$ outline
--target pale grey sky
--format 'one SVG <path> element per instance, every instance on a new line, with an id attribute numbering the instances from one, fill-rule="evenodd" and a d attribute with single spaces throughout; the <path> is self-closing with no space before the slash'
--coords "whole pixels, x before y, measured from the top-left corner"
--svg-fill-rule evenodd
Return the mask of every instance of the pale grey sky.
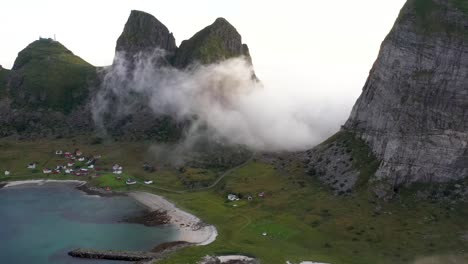
<path id="1" fill-rule="evenodd" d="M 216 0 L 181 0 L 177 1 L 145 0 L 86 0 L 74 1 L 52 0 L 14 0 L 4 4 L 0 10 L 0 33 L 2 37 L 0 52 L 0 64 L 7 68 L 11 67 L 18 52 L 40 36 L 45 37 L 53 37 L 55 33 L 58 40 L 73 52 L 92 64 L 98 66 L 109 65 L 114 55 L 115 42 L 120 34 L 131 10 L 135 9 L 145 11 L 154 15 L 173 32 L 178 44 L 211 23 L 218 17 L 224 17 L 234 25 L 243 37 L 243 41 L 249 45 L 257 74 L 269 89 L 276 89 L 288 97 L 300 103 L 309 103 L 316 114 L 326 114 L 338 124 L 346 118 L 360 92 L 378 52 L 380 44 L 391 28 L 405 0 L 338 0 L 332 1 L 320 0 L 238 0 L 234 1 Z"/>

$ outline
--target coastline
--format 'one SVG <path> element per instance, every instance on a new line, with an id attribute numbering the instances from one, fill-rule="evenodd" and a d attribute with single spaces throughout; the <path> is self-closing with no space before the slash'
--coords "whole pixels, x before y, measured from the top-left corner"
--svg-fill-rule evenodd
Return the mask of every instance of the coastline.
<path id="1" fill-rule="evenodd" d="M 151 211 L 165 212 L 168 217 L 167 223 L 177 228 L 179 232 L 177 239 L 174 240 L 196 245 L 207 245 L 215 241 L 218 234 L 217 229 L 212 225 L 205 224 L 197 217 L 178 208 L 172 203 L 161 196 L 145 192 L 132 192 L 126 193 L 106 192 L 100 191 L 92 187 L 86 186 L 87 182 L 78 180 L 64 180 L 42 179 L 38 179 L 36 180 L 27 180 L 2 182 L 3 185 L 0 188 L 8 188 L 22 186 L 40 186 L 46 184 L 52 184 L 56 183 L 63 184 L 74 184 L 76 189 L 84 192 L 89 195 L 109 196 L 122 195 L 126 195 L 146 207 Z"/>
<path id="2" fill-rule="evenodd" d="M 163 197 L 158 195 L 144 192 L 131 192 L 127 195 L 153 211 L 166 211 L 169 217 L 169 224 L 175 226 L 179 231 L 179 235 L 176 240 L 198 245 L 207 245 L 215 241 L 218 234 L 217 229 L 212 225 L 208 225 L 202 222 L 199 218 L 180 209 Z"/>
<path id="3" fill-rule="evenodd" d="M 7 188 L 19 186 L 23 185 L 32 186 L 40 186 L 45 184 L 58 183 L 69 183 L 76 184 L 76 187 L 80 187 L 85 185 L 87 183 L 86 181 L 74 180 L 64 180 L 44 179 L 40 179 L 36 180 L 32 180 L 12 181 L 2 182 L 2 184 L 5 184 L 0 188 Z"/>

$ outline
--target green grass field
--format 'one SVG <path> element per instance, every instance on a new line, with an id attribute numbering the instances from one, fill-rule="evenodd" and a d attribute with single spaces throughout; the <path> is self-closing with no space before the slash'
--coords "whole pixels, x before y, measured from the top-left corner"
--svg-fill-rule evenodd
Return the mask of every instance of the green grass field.
<path id="1" fill-rule="evenodd" d="M 97 166 L 110 167 L 116 162 L 124 167 L 123 179 L 130 178 L 138 180 L 151 179 L 155 181 L 154 185 L 148 186 L 140 185 L 126 186 L 123 180 L 117 180 L 113 174 L 104 174 L 91 180 L 92 184 L 124 191 L 141 190 L 161 194 L 179 206 L 218 228 L 219 236 L 215 242 L 207 246 L 195 246 L 178 251 L 160 263 L 168 264 L 195 263 L 204 255 L 241 254 L 257 257 L 264 263 L 273 264 L 306 260 L 326 262 L 335 264 L 414 263 L 467 263 L 468 207 L 464 204 L 450 204 L 415 201 L 411 195 L 402 195 L 400 199 L 385 203 L 375 199 L 365 191 L 346 197 L 336 197 L 312 177 L 306 175 L 300 165 L 291 164 L 286 171 L 275 170 L 273 166 L 254 160 L 229 174 L 213 189 L 202 191 L 190 191 L 182 181 L 183 177 L 204 181 L 214 180 L 221 172 L 190 168 L 184 172 L 162 167 L 151 173 L 143 171 L 142 162 L 152 159 L 144 143 L 120 143 L 91 145 L 80 139 L 70 140 L 27 142 L 0 141 L 0 171 L 7 169 L 12 170 L 13 176 L 1 180 L 9 180 L 46 177 L 41 173 L 32 173 L 24 167 L 31 161 L 38 161 L 41 167 L 63 162 L 53 154 L 56 149 L 71 150 L 78 148 L 86 154 L 102 154 L 102 159 Z M 225 197 L 231 192 L 253 197 L 252 201 L 243 200 L 229 203 Z M 459 257 L 459 262 L 429 262 L 444 258 L 439 256 Z M 265 198 L 258 197 L 259 192 L 265 192 Z M 83 179 L 74 175 L 66 178 Z M 416 260 L 424 257 L 430 258 L 426 260 Z"/>

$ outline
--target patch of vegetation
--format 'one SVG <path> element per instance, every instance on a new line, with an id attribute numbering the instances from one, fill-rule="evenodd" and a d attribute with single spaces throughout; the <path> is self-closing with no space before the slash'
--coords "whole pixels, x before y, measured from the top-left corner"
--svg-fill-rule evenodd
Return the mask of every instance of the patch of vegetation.
<path id="1" fill-rule="evenodd" d="M 40 39 L 32 43 L 19 53 L 13 67 L 14 76 L 12 83 L 13 86 L 11 90 L 14 101 L 19 106 L 37 107 L 37 106 L 59 110 L 68 113 L 77 105 L 81 103 L 87 97 L 89 82 L 95 78 L 96 71 L 94 67 L 74 54 L 58 42 L 48 39 Z"/>
<path id="2" fill-rule="evenodd" d="M 430 35 L 435 33 L 439 33 L 459 36 L 468 37 L 464 25 L 456 20 L 453 20 L 444 13 L 445 7 L 433 0 L 409 0 L 400 14 L 398 21 L 409 18 L 407 11 L 410 7 L 414 10 L 416 17 L 417 29 L 421 34 Z M 468 2 L 464 0 L 451 0 L 449 2 L 450 8 L 454 8 L 462 12 L 463 14 L 468 15 Z"/>
<path id="3" fill-rule="evenodd" d="M 220 35 L 219 31 L 227 31 L 231 33 L 226 36 L 238 34 L 235 29 L 235 28 L 226 21 L 221 20 L 217 20 L 214 24 L 207 27 L 197 33 L 191 38 L 182 42 L 176 54 L 175 60 L 175 64 L 179 66 L 186 66 L 193 62 L 197 61 L 203 64 L 208 64 L 217 62 L 224 59 L 240 56 L 242 54 L 237 54 L 227 48 L 226 40 Z M 221 29 L 216 27 L 225 27 Z"/>

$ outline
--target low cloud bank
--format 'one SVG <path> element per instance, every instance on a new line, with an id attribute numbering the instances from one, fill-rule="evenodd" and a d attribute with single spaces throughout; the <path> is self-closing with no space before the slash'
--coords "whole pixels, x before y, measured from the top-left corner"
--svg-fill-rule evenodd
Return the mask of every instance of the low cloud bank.
<path id="1" fill-rule="evenodd" d="M 124 54 L 117 54 L 113 66 L 107 69 L 100 90 L 93 100 L 93 117 L 97 127 L 104 131 L 105 116 L 110 114 L 122 117 L 129 114 L 137 114 L 137 109 L 143 105 L 149 107 L 154 115 L 161 116 L 168 115 L 180 122 L 191 120 L 184 145 L 190 146 L 201 131 L 209 137 L 228 144 L 242 145 L 256 151 L 293 151 L 307 149 L 320 142 L 337 127 L 332 114 L 327 114 L 312 103 L 297 96 L 288 95 L 288 86 L 282 89 L 270 89 L 252 78 L 253 68 L 244 58 L 236 58 L 209 65 L 195 65 L 183 70 L 165 66 L 164 51 L 156 50 L 153 54 L 138 55 L 133 62 L 126 62 Z"/>

